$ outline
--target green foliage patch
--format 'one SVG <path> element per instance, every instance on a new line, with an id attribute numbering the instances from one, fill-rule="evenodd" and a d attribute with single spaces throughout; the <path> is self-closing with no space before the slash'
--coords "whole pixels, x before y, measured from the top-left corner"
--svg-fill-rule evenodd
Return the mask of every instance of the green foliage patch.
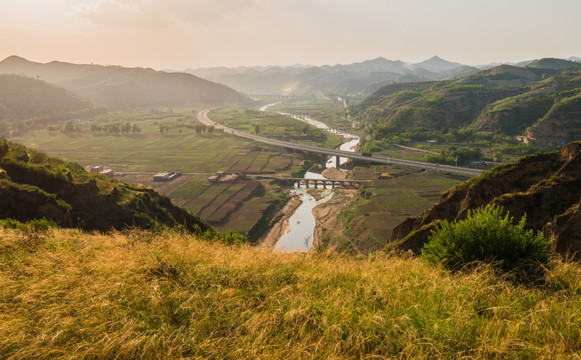
<path id="1" fill-rule="evenodd" d="M 500 207 L 490 204 L 475 210 L 469 210 L 466 219 L 452 222 L 446 221 L 441 222 L 430 236 L 430 240 L 422 250 L 422 257 L 427 261 L 434 264 L 441 263 L 448 269 L 457 270 L 478 261 L 494 263 L 507 272 L 516 270 L 525 276 L 537 276 L 551 259 L 553 253 L 550 247 L 550 241 L 540 233 L 525 229 L 526 217 L 522 217 L 518 223 L 514 225 L 514 219 Z"/>

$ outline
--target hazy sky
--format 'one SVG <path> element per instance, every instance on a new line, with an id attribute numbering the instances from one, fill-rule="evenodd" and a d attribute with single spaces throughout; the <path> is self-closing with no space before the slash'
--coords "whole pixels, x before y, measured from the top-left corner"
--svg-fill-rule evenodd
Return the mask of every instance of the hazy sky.
<path id="1" fill-rule="evenodd" d="M 410 62 L 418 62 L 437 55 L 448 60 L 476 65 L 497 61 L 516 61 L 546 57 L 581 56 L 581 0 L 278 0 L 0 0 L 0 60 L 10 55 L 18 55 L 33 61 L 44 62 L 56 60 L 80 63 L 91 63 L 178 69 L 217 66 L 310 64 L 314 65 L 348 63 L 381 57 Z"/>

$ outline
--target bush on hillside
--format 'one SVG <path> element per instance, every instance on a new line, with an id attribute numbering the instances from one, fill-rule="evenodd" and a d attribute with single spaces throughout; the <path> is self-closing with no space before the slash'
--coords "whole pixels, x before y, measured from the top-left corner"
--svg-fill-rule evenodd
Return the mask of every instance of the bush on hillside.
<path id="1" fill-rule="evenodd" d="M 480 261 L 495 263 L 502 269 L 506 271 L 516 270 L 521 275 L 528 277 L 534 277 L 540 274 L 552 257 L 553 251 L 549 245 L 550 241 L 541 233 L 525 229 L 526 215 L 515 225 L 514 220 L 507 211 L 503 216 L 504 208 L 489 204 L 475 210 L 469 210 L 466 219 L 452 222 L 444 221 L 440 223 L 430 236 L 430 240 L 422 250 L 422 257 L 432 263 L 442 263 L 447 269 L 458 270 L 473 262 Z"/>

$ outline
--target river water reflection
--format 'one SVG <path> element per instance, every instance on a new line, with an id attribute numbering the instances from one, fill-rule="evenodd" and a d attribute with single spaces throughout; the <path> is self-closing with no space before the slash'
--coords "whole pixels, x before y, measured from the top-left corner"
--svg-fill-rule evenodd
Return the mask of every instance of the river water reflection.
<path id="1" fill-rule="evenodd" d="M 299 196 L 302 202 L 295 212 L 290 218 L 287 230 L 280 238 L 275 246 L 275 251 L 286 252 L 305 252 L 309 250 L 313 243 L 313 237 L 316 224 L 315 218 L 312 212 L 313 208 L 330 200 L 333 196 L 333 189 L 324 189 L 321 197 L 318 201 L 312 195 L 308 193 L 308 186 L 303 188 L 297 185 L 291 191 L 292 194 Z M 326 130 L 343 137 L 347 141 L 340 146 L 341 150 L 354 152 L 360 141 L 360 137 L 330 128 L 325 124 L 306 116 L 300 116 L 281 112 L 277 112 L 278 114 L 285 115 L 304 122 L 319 129 Z M 304 179 L 326 179 L 325 177 L 317 173 L 306 171 Z M 336 167 L 336 159 L 333 155 L 325 164 L 326 168 L 332 168 Z M 274 103 L 263 106 L 258 110 L 263 111 L 279 103 Z M 340 165 L 346 164 L 348 158 L 340 158 Z M 320 188 L 324 188 L 321 184 Z"/>
<path id="2" fill-rule="evenodd" d="M 291 193 L 300 197 L 302 201 L 301 205 L 296 209 L 294 214 L 290 217 L 288 227 L 285 233 L 280 238 L 275 246 L 275 251 L 286 252 L 293 252 L 297 251 L 304 252 L 308 251 L 311 247 L 313 243 L 313 236 L 316 223 L 312 211 L 315 206 L 322 204 L 330 200 L 333 196 L 333 190 L 329 189 L 324 189 L 322 195 L 323 197 L 318 200 L 308 192 L 309 188 L 305 187 L 297 187 L 291 190 Z M 304 178 L 319 179 L 324 179 L 323 175 L 307 172 Z"/>

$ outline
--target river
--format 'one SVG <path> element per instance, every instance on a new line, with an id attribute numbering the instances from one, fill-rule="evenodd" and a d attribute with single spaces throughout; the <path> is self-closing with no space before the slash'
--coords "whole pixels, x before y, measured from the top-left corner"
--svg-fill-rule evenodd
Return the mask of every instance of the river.
<path id="1" fill-rule="evenodd" d="M 275 246 L 275 251 L 286 252 L 305 252 L 309 250 L 313 243 L 313 237 L 316 224 L 315 218 L 312 212 L 313 208 L 328 201 L 332 198 L 334 193 L 332 189 L 324 189 L 322 195 L 318 200 L 310 194 L 308 186 L 302 187 L 296 184 L 295 188 L 291 190 L 291 193 L 299 197 L 302 202 L 295 212 L 289 219 L 289 223 L 286 231 L 277 242 Z M 343 137 L 346 141 L 340 147 L 341 150 L 354 152 L 360 140 L 358 136 L 353 135 L 330 128 L 325 124 L 310 117 L 281 112 L 276 113 L 294 118 L 322 130 L 328 131 Z M 304 175 L 304 179 L 326 179 L 320 174 L 308 171 Z M 332 168 L 336 167 L 336 160 L 333 155 L 325 164 L 326 168 Z M 266 111 L 271 107 L 281 103 L 276 103 L 268 104 L 258 109 L 261 111 Z M 345 164 L 348 158 L 340 158 L 340 165 Z"/>

